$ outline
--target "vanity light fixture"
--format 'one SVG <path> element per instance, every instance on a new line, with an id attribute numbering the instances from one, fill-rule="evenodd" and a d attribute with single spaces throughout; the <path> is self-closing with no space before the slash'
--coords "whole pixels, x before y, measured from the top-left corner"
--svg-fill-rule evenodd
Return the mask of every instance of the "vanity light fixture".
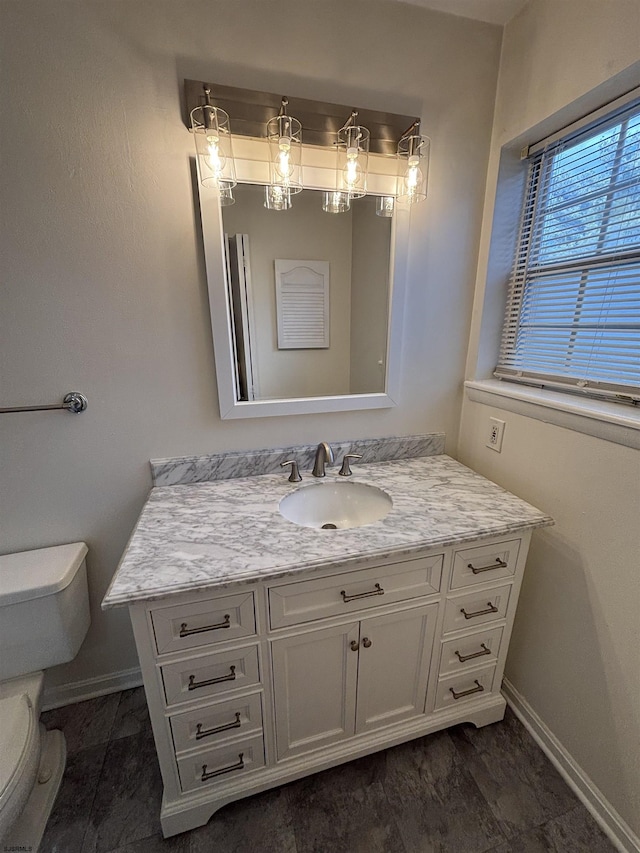
<path id="1" fill-rule="evenodd" d="M 324 212 L 331 213 L 340 213 L 348 211 L 350 208 L 350 196 L 348 192 L 338 191 L 325 191 L 323 194 L 322 208 Z"/>
<path id="2" fill-rule="evenodd" d="M 358 112 L 353 110 L 348 120 L 337 132 L 337 159 L 336 190 L 340 192 L 346 192 L 352 200 L 365 196 L 367 189 L 368 161 L 370 138 L 370 132 L 366 127 L 356 124 Z"/>
<path id="3" fill-rule="evenodd" d="M 309 188 L 322 190 L 323 211 L 337 213 L 350 210 L 351 200 L 367 195 L 368 183 L 377 197 L 376 211 L 379 216 L 392 217 L 396 202 L 411 204 L 426 199 L 430 140 L 420 134 L 420 119 L 414 116 L 363 109 L 357 110 L 344 105 L 292 97 L 194 80 L 185 80 L 185 122 L 195 135 L 200 179 L 204 185 L 217 189 L 222 207 L 234 203 L 233 190 L 239 174 L 241 182 L 265 185 L 264 208 L 276 210 L 291 209 L 294 195 L 304 188 L 302 157 L 302 127 L 305 135 L 305 175 Z M 266 144 L 248 149 L 243 137 L 256 141 L 266 135 Z M 229 116 L 233 117 L 237 160 L 233 158 Z M 383 158 L 394 158 L 395 164 L 384 163 Z M 216 107 L 211 104 L 214 90 Z M 288 114 L 289 107 L 297 118 Z"/>
<path id="4" fill-rule="evenodd" d="M 268 121 L 266 127 L 270 153 L 270 187 L 278 187 L 290 195 L 300 193 L 303 188 L 301 159 L 302 149 L 302 126 L 299 120 L 287 114 L 288 99 L 283 96 L 279 113 Z"/>
<path id="5" fill-rule="evenodd" d="M 408 129 L 399 140 L 397 151 L 398 171 L 396 198 L 398 202 L 409 204 L 417 203 L 425 200 L 427 196 L 427 184 L 429 163 L 430 141 L 428 137 L 420 135 L 420 122 L 416 121 Z"/>
<path id="6" fill-rule="evenodd" d="M 229 117 L 225 111 L 211 104 L 211 89 L 205 85 L 203 87 L 205 103 L 194 108 L 190 113 L 191 127 L 193 131 L 200 168 L 201 181 L 204 186 L 217 186 L 220 192 L 220 199 L 223 206 L 234 203 L 232 189 L 237 183 L 232 147 Z"/>
<path id="7" fill-rule="evenodd" d="M 279 211 L 291 209 L 292 205 L 291 198 L 291 193 L 288 188 L 284 188 L 278 185 L 267 185 L 265 188 L 265 196 L 264 207 L 270 210 L 277 210 Z"/>
<path id="8" fill-rule="evenodd" d="M 378 196 L 376 199 L 376 215 L 381 217 L 390 218 L 393 216 L 395 204 L 395 200 L 394 196 Z"/>

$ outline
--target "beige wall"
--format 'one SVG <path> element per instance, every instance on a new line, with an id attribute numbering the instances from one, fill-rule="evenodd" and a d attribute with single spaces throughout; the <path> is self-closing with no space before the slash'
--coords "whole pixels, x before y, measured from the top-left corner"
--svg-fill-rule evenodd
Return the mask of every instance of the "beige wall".
<path id="1" fill-rule="evenodd" d="M 320 192 L 305 191 L 295 196 L 290 211 L 271 211 L 264 208 L 264 188 L 255 186 L 241 187 L 235 189 L 236 204 L 223 208 L 223 223 L 227 234 L 248 233 L 257 344 L 255 349 L 260 399 L 312 396 L 350 393 L 350 334 L 352 237 L 350 214 L 332 215 L 322 211 Z M 274 259 L 327 261 L 330 266 L 330 345 L 328 349 L 278 350 Z"/>
<path id="2" fill-rule="evenodd" d="M 546 725 L 634 831 L 640 834 L 640 668 L 638 661 L 640 586 L 638 571 L 640 548 L 640 453 L 624 446 L 465 400 L 463 405 L 458 456 L 463 462 L 553 515 L 557 526 L 534 535 L 506 671 L 509 678 Z M 489 357 L 495 361 L 496 312 L 500 303 L 491 274 L 500 263 L 500 247 L 493 246 L 486 293 L 485 288 L 496 181 L 501 145 L 537 126 L 540 137 L 640 82 L 640 5 L 634 0 L 534 0 L 506 27 L 501 66 L 467 375 L 485 375 Z M 483 446 L 490 415 L 507 421 L 501 455 Z"/>
<path id="3" fill-rule="evenodd" d="M 0 3 L 2 178 L 0 329 L 2 405 L 54 402 L 70 389 L 85 392 L 89 410 L 78 417 L 60 412 L 1 416 L 0 550 L 7 552 L 77 540 L 88 541 L 93 624 L 77 661 L 50 675 L 50 683 L 97 678 L 137 664 L 126 611 L 100 612 L 99 605 L 149 488 L 148 458 L 348 438 L 444 431 L 455 439 L 460 407 L 460 384 L 467 338 L 501 36 L 499 27 L 378 0 L 271 0 L 113 0 L 106 2 L 24 0 Z M 423 130 L 433 138 L 430 198 L 412 212 L 402 378 L 398 407 L 388 410 L 222 422 L 218 413 L 204 265 L 190 170 L 193 143 L 181 116 L 181 86 L 184 77 L 423 116 Z M 268 36 L 278 26 L 278 42 L 295 45 L 282 55 Z"/>

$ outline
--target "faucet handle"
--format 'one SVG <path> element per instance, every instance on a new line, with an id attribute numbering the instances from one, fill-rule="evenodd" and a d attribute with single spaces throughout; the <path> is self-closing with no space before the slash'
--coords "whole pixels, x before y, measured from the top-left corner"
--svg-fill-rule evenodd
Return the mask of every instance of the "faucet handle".
<path id="1" fill-rule="evenodd" d="M 345 476 L 351 476 L 352 472 L 349 463 L 349 459 L 361 459 L 363 455 L 351 453 L 345 455 L 343 459 L 341 468 L 338 475 Z"/>
<path id="2" fill-rule="evenodd" d="M 288 478 L 288 482 L 300 482 L 302 478 L 299 472 L 299 468 L 298 463 L 295 459 L 291 459 L 280 463 L 280 467 L 284 467 L 290 464 L 291 468 L 290 476 Z"/>

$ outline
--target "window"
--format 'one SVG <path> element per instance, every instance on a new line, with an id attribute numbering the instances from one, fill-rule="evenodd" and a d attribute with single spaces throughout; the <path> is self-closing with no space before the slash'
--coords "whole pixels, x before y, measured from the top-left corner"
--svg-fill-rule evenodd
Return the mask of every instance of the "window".
<path id="1" fill-rule="evenodd" d="M 632 101 L 602 119 L 586 121 L 530 149 L 528 178 L 515 261 L 509 286 L 502 343 L 495 375 L 499 378 L 611 398 L 630 403 L 640 403 L 640 100 Z"/>

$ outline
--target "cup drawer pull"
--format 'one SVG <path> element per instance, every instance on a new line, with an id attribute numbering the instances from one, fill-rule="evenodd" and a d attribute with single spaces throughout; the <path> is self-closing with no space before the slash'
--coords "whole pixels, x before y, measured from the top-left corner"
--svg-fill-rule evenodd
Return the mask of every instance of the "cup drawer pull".
<path id="1" fill-rule="evenodd" d="M 182 638 L 197 634 L 220 629 L 231 628 L 230 615 L 226 614 L 223 622 L 198 628 L 188 628 L 188 623 L 182 623 L 180 628 L 179 637 Z"/>
<path id="2" fill-rule="evenodd" d="M 197 740 L 232 729 L 241 727 L 241 716 L 240 712 L 235 712 L 235 721 L 212 728 L 203 730 L 201 722 L 196 725 L 196 733 L 195 738 Z"/>
<path id="3" fill-rule="evenodd" d="M 348 595 L 345 590 L 339 591 L 344 603 L 351 601 L 385 594 L 379 583 L 374 584 L 374 590 L 356 594 Z"/>
<path id="4" fill-rule="evenodd" d="M 498 612 L 498 607 L 494 606 L 491 602 L 487 602 L 487 608 L 483 610 L 467 613 L 465 609 L 461 607 L 460 611 L 464 616 L 466 620 L 476 617 L 489 614 L 496 613 Z"/>
<path id="5" fill-rule="evenodd" d="M 452 688 L 449 688 L 449 690 L 453 696 L 454 700 L 457 700 L 466 696 L 481 692 L 484 692 L 484 688 L 480 682 L 476 678 L 474 681 L 476 687 L 469 689 L 465 691 L 457 692 Z"/>
<path id="6" fill-rule="evenodd" d="M 465 655 L 462 655 L 457 649 L 454 653 L 458 658 L 461 663 L 463 663 L 469 660 L 477 658 L 481 656 L 491 655 L 491 651 L 483 642 L 479 651 Z"/>
<path id="7" fill-rule="evenodd" d="M 188 690 L 191 691 L 202 687 L 224 682 L 228 681 L 232 681 L 236 679 L 235 666 L 231 664 L 229 674 L 223 676 L 205 680 L 197 683 L 193 674 L 189 676 Z"/>
<path id="8" fill-rule="evenodd" d="M 243 769 L 245 765 L 243 758 L 243 752 L 238 755 L 239 760 L 237 763 L 217 770 L 207 772 L 207 764 L 202 765 L 202 770 L 201 781 L 204 782 L 221 775 L 238 770 Z"/>
<path id="9" fill-rule="evenodd" d="M 493 570 L 500 568 L 507 568 L 508 563 L 499 558 L 496 558 L 496 562 L 487 566 L 483 567 L 476 567 L 471 563 L 468 564 L 468 568 L 475 574 Z"/>

